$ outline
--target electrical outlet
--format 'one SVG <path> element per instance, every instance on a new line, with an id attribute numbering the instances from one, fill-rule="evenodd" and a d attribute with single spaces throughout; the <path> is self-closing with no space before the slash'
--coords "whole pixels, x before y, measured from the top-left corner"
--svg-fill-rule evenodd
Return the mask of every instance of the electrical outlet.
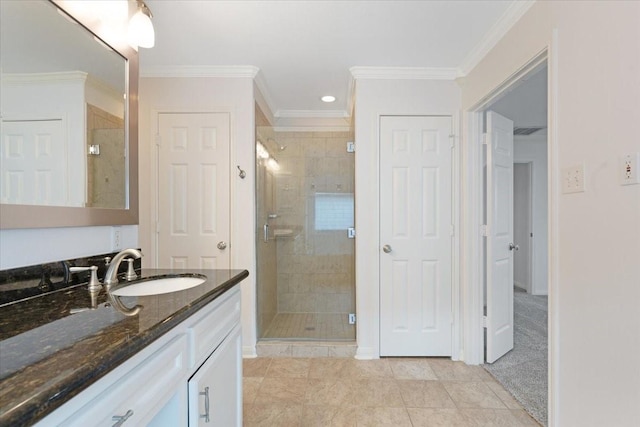
<path id="1" fill-rule="evenodd" d="M 584 166 L 585 165 L 582 164 L 562 169 L 562 192 L 565 194 L 572 193 L 585 192 L 584 175 Z"/>
<path id="2" fill-rule="evenodd" d="M 117 251 L 121 250 L 122 248 L 122 244 L 121 227 L 112 227 L 112 250 Z"/>
<path id="3" fill-rule="evenodd" d="M 621 179 L 621 185 L 640 184 L 640 175 L 639 171 L 640 163 L 640 152 L 636 153 L 628 154 L 621 157 L 620 167 Z"/>

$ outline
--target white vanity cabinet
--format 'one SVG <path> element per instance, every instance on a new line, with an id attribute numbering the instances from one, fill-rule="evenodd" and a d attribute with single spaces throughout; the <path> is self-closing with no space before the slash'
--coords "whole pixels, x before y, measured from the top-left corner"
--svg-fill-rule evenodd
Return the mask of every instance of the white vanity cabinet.
<path id="1" fill-rule="evenodd" d="M 186 417 L 184 406 L 179 404 L 186 399 L 187 393 L 184 389 L 185 377 L 189 376 L 188 363 L 188 336 L 182 331 L 152 345 L 124 363 L 35 425 L 39 427 L 62 426 L 78 427 L 95 426 L 151 426 L 158 427 L 187 425 L 180 421 Z M 162 417 L 156 416 L 162 412 Z"/>
<path id="2" fill-rule="evenodd" d="M 240 295 L 239 286 L 235 286 L 145 348 L 36 424 L 40 427 L 61 426 L 145 426 L 160 427 L 207 426 L 240 427 L 242 423 L 242 370 L 240 322 Z"/>
<path id="3" fill-rule="evenodd" d="M 190 337 L 192 361 L 192 374 L 188 383 L 188 413 L 189 427 L 204 426 L 240 427 L 242 423 L 242 348 L 240 330 L 240 294 L 236 290 L 235 294 L 223 295 L 224 299 L 210 309 L 203 310 L 201 315 L 189 323 L 188 332 Z"/>
<path id="4" fill-rule="evenodd" d="M 236 404 L 242 401 L 242 374 L 241 351 L 241 342 L 240 327 L 235 327 L 231 333 L 195 373 L 188 382 L 189 406 L 189 427 L 226 426 L 242 426 L 242 405 Z"/>

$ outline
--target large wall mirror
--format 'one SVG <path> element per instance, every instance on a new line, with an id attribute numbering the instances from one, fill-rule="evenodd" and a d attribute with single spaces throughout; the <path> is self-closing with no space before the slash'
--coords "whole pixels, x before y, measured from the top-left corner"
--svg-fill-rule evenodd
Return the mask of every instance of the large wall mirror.
<path id="1" fill-rule="evenodd" d="M 125 43 L 114 46 L 96 35 L 99 30 L 90 23 L 77 21 L 63 10 L 64 2 L 57 4 L 47 0 L 0 1 L 0 89 L 1 120 L 0 179 L 0 228 L 28 228 L 138 224 L 137 86 L 138 78 L 138 53 Z"/>

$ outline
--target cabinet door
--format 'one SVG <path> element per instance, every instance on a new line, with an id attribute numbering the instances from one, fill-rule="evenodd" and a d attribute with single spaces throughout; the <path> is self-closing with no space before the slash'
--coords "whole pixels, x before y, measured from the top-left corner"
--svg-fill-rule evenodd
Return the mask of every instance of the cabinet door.
<path id="1" fill-rule="evenodd" d="M 229 427 L 242 425 L 242 368 L 240 327 L 238 324 L 191 378 L 188 385 L 189 395 L 189 426 L 216 426 Z"/>
<path id="2" fill-rule="evenodd" d="M 78 409 L 60 423 L 55 416 L 46 417 L 38 426 L 48 426 L 59 425 L 67 427 L 76 427 L 97 426 L 112 427 L 118 420 L 113 417 L 123 417 L 120 426 L 177 426 L 183 425 L 184 413 L 179 404 L 179 398 L 184 399 L 184 393 L 180 393 L 181 387 L 184 391 L 184 379 L 187 373 L 187 336 L 181 334 L 139 363 L 135 364 L 131 370 L 123 374 L 118 378 L 111 378 L 113 384 L 85 404 L 86 395 L 82 394 L 72 400 Z M 162 412 L 162 418 L 153 419 Z"/>

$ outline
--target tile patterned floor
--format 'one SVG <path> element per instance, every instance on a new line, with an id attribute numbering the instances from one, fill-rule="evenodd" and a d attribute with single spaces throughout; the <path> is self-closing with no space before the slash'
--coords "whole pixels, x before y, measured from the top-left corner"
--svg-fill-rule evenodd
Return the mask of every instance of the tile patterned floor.
<path id="1" fill-rule="evenodd" d="M 345 340 L 355 340 L 355 325 L 348 325 L 348 313 L 278 313 L 270 323 L 261 339 L 292 339 L 315 340 L 330 340 L 334 341 Z"/>
<path id="2" fill-rule="evenodd" d="M 373 360 L 357 360 L 349 358 L 256 358 L 243 360 L 244 378 L 244 426 L 294 427 L 327 426 L 405 426 L 484 427 L 499 426 L 510 427 L 539 426 L 502 387 L 483 368 L 441 358 L 396 358 Z"/>

